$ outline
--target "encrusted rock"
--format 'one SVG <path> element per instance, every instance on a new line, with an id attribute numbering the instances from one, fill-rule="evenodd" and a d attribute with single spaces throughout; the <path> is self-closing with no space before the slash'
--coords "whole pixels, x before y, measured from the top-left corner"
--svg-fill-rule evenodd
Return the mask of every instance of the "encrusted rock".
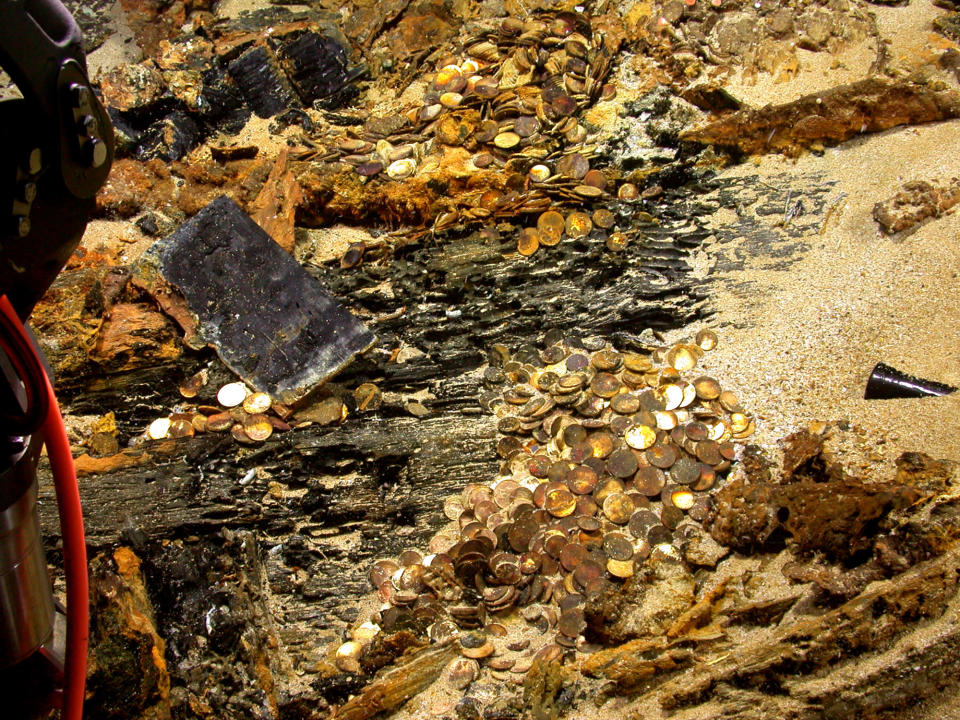
<path id="1" fill-rule="evenodd" d="M 595 600 L 588 602 L 584 612 L 588 627 L 586 634 L 604 643 L 620 643 L 630 639 L 663 632 L 674 620 L 695 602 L 695 580 L 683 562 L 654 553 L 650 558 L 642 571 L 630 578 L 621 586 L 609 589 Z"/>
<path id="2" fill-rule="evenodd" d="M 891 197 L 875 204 L 873 210 L 873 216 L 887 234 L 892 234 L 909 229 L 929 218 L 939 218 L 960 201 L 960 179 L 953 178 L 948 180 L 917 180 L 905 183 L 899 191 Z"/>

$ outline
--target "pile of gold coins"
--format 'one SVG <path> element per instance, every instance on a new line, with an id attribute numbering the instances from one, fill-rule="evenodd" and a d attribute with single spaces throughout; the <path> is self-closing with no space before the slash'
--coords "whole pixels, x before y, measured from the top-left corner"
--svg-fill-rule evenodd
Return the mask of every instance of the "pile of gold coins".
<path id="1" fill-rule="evenodd" d="M 462 56 L 442 58 L 428 82 L 422 105 L 401 116 L 385 119 L 334 143 L 325 156 L 353 167 L 357 174 L 370 179 L 385 177 L 397 181 L 440 168 L 438 150 L 444 147 L 463 148 L 471 152 L 469 163 L 475 170 L 494 169 L 503 172 L 503 182 L 451 200 L 451 211 L 439 214 L 432 230 L 441 230 L 467 222 L 532 215 L 535 220 L 517 236 L 517 251 L 530 256 L 540 247 L 557 245 L 562 237 L 581 238 L 596 228 L 610 229 L 615 217 L 605 209 L 592 214 L 576 210 L 562 215 L 556 209 L 568 204 L 577 207 L 615 197 L 633 201 L 641 195 L 630 182 L 613 189 L 611 175 L 594 166 L 597 149 L 578 115 L 598 100 L 610 100 L 615 94 L 614 86 L 605 82 L 616 50 L 603 31 L 592 27 L 592 18 L 584 13 L 534 13 L 525 20 L 510 17 L 494 22 L 464 43 Z M 623 238 L 614 241 L 612 249 L 619 249 Z"/>
<path id="2" fill-rule="evenodd" d="M 270 438 L 274 432 L 282 432 L 292 429 L 287 421 L 293 412 L 287 407 L 274 403 L 268 394 L 251 390 L 246 384 L 238 381 L 223 385 L 217 392 L 217 405 L 188 405 L 169 415 L 155 419 L 145 431 L 145 437 L 152 440 L 191 437 L 197 434 L 212 432 L 229 432 L 236 441 L 245 444 L 259 444 Z M 184 399 L 193 399 L 207 382 L 206 371 L 200 371 L 181 384 L 179 390 Z"/>
<path id="3" fill-rule="evenodd" d="M 389 627 L 405 617 L 428 618 L 431 639 L 458 636 L 466 659 L 486 659 L 500 673 L 524 666 L 534 640 L 569 649 L 585 648 L 585 603 L 639 572 L 653 554 L 680 558 L 672 543 L 679 526 L 706 520 L 711 514 L 711 491 L 736 457 L 737 443 L 755 432 L 754 421 L 714 377 L 696 372 L 703 355 L 717 344 L 716 334 L 704 329 L 693 342 L 650 348 L 648 352 L 619 352 L 600 340 L 567 340 L 559 333 L 548 333 L 543 347 L 524 346 L 511 353 L 505 346 L 492 347 L 481 404 L 496 413 L 500 438 L 495 449 L 504 463 L 492 484 L 470 484 L 445 503 L 444 512 L 456 525 L 431 539 L 426 557 L 411 549 L 395 560 L 378 560 L 369 577 L 384 603 L 378 622 Z M 534 638 L 510 635 L 505 620 L 518 614 L 533 631 Z"/>

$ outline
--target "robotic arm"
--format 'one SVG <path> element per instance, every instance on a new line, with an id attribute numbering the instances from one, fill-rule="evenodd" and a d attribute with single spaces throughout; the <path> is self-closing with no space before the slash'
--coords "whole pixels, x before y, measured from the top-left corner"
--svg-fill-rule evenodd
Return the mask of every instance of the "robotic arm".
<path id="1" fill-rule="evenodd" d="M 58 0 L 0 0 L 0 63 L 22 96 L 0 101 L 0 273 L 0 635 L 0 683 L 9 717 L 33 717 L 60 700 L 63 718 L 80 719 L 83 703 L 87 629 L 87 568 L 79 501 L 70 452 L 51 386 L 31 338 L 21 324 L 56 277 L 79 242 L 93 208 L 95 194 L 105 180 L 113 159 L 113 136 L 108 116 L 92 91 L 86 72 L 80 32 L 73 18 Z M 56 651 L 55 610 L 38 524 L 36 466 L 45 441 L 57 488 L 67 583 L 65 664 Z"/>

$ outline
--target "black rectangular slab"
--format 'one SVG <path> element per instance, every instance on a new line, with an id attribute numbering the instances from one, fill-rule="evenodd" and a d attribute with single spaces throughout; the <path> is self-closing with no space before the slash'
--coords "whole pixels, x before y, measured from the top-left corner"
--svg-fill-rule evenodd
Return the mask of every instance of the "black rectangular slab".
<path id="1" fill-rule="evenodd" d="M 162 276 L 182 293 L 191 312 L 197 316 L 201 336 L 214 347 L 224 363 L 256 389 L 283 403 L 294 403 L 373 344 L 375 337 L 228 197 L 216 199 L 167 238 L 159 241 L 150 249 Z"/>

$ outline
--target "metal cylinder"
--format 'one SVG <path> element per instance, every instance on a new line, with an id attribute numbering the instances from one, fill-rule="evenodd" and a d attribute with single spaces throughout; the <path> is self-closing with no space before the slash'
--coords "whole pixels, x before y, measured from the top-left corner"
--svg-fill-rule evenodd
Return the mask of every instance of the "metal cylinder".
<path id="1" fill-rule="evenodd" d="M 37 483 L 35 478 L 17 499 L 0 512 L 0 669 L 8 667 L 26 659 L 51 637 L 53 631 L 54 609 L 51 587 L 41 540 L 37 507 Z M 31 464 L 28 454 L 9 472 L 16 472 L 19 466 Z"/>

